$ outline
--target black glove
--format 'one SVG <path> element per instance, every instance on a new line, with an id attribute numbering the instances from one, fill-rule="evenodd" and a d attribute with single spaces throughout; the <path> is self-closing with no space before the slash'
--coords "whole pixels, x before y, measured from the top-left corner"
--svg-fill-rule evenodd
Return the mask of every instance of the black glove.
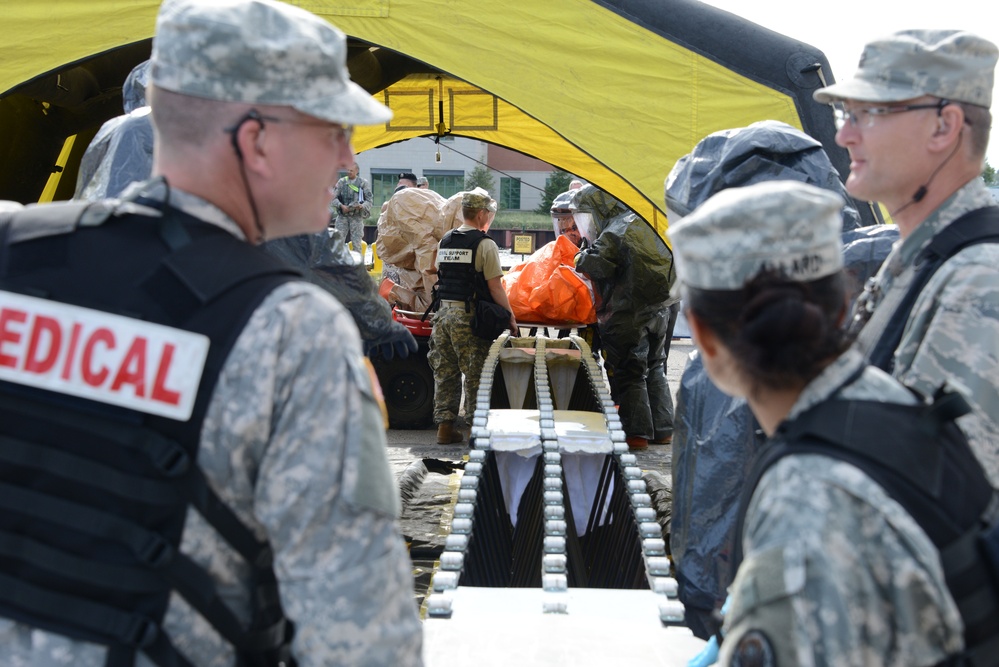
<path id="1" fill-rule="evenodd" d="M 366 356 L 373 358 L 380 356 L 386 360 L 391 360 L 397 356 L 402 360 L 418 350 L 418 343 L 410 331 L 404 326 L 394 321 L 389 331 L 375 340 L 364 341 L 364 351 Z"/>

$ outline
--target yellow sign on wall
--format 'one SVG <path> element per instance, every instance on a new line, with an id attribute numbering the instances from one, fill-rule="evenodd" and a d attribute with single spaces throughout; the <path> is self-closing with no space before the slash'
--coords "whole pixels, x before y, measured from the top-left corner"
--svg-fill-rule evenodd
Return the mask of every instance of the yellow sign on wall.
<path id="1" fill-rule="evenodd" d="M 513 253 L 518 254 L 530 254 L 534 252 L 534 236 L 527 234 L 519 234 L 513 236 Z"/>

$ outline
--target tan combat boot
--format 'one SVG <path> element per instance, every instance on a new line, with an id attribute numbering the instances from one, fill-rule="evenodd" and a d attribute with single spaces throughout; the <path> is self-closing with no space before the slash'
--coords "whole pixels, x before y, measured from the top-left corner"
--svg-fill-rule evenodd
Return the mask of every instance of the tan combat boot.
<path id="1" fill-rule="evenodd" d="M 461 432 L 455 429 L 452 421 L 445 421 L 438 424 L 437 437 L 437 444 L 454 444 L 462 442 L 463 438 Z"/>

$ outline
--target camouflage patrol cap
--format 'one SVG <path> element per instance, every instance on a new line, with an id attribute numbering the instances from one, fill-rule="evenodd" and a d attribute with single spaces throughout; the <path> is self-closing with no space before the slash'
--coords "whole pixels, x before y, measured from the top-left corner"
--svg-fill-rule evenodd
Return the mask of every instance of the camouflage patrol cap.
<path id="1" fill-rule="evenodd" d="M 805 282 L 836 274 L 843 266 L 840 237 L 842 198 L 824 189 L 794 181 L 770 181 L 742 187 L 726 189 L 713 196 L 691 214 L 668 228 L 680 283 L 695 288 L 711 290 L 738 290 L 764 269 L 781 271 L 790 280 Z"/>
<path id="2" fill-rule="evenodd" d="M 274 0 L 164 0 L 158 15 L 151 59 L 151 83 L 159 88 L 191 96 L 221 101 L 292 107 L 305 114 L 336 123 L 365 125 L 385 122 L 392 117 L 391 111 L 350 80 L 346 64 L 346 40 L 343 33 L 324 20 L 302 9 Z"/>
<path id="3" fill-rule="evenodd" d="M 491 198 L 487 191 L 478 187 L 470 191 L 466 192 L 462 195 L 461 204 L 463 208 L 478 209 L 485 209 L 494 212 L 498 210 L 497 202 Z"/>
<path id="4" fill-rule="evenodd" d="M 989 108 L 991 104 L 995 68 L 999 52 L 995 44 L 969 32 L 952 30 L 906 30 L 869 43 L 865 46 L 855 78 L 814 91 L 813 98 L 820 103 L 829 103 L 843 99 L 871 102 L 899 102 L 927 95 Z"/>

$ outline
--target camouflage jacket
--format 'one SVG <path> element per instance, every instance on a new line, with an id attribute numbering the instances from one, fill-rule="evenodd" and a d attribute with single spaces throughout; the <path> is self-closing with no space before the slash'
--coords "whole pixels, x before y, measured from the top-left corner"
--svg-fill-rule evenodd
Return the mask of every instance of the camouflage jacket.
<path id="1" fill-rule="evenodd" d="M 352 181 L 345 176 L 339 179 L 334 188 L 334 198 L 330 205 L 331 219 L 344 218 L 355 220 L 363 220 L 369 217 L 372 204 L 372 191 L 367 181 L 360 176 Z M 341 204 L 348 206 L 361 206 L 345 214 L 340 209 Z"/>
<path id="2" fill-rule="evenodd" d="M 848 463 L 820 455 L 788 455 L 771 466 L 759 481 L 747 511 L 743 544 L 746 556 L 731 587 L 720 664 L 728 664 L 741 639 L 755 631 L 768 639 L 779 665 L 932 665 L 963 648 L 962 621 L 944 580 L 938 554 L 929 538 L 905 510 L 868 476 Z M 913 403 L 912 395 L 880 370 L 868 367 L 858 379 L 843 386 L 863 363 L 859 353 L 850 350 L 807 386 L 789 415 L 789 420 L 818 402 L 838 398 Z"/>
<path id="3" fill-rule="evenodd" d="M 963 393 L 974 411 L 958 420 L 993 485 L 999 488 L 999 244 L 986 244 L 972 246 L 954 255 L 937 270 L 914 303 L 899 346 L 895 352 L 894 374 L 901 382 L 927 396 L 932 396 L 939 387 L 949 384 Z M 894 248 L 858 304 L 858 317 L 872 313 L 858 336 L 858 346 L 865 353 L 872 348 L 894 315 L 898 301 L 904 295 L 915 275 L 914 263 L 919 254 L 939 231 L 963 214 L 995 203 L 980 179 L 976 178 L 961 188 Z"/>
<path id="4" fill-rule="evenodd" d="M 319 286 L 293 281 L 274 290 L 253 313 L 225 362 L 203 424 L 198 462 L 214 490 L 258 536 L 271 541 L 283 608 L 296 627 L 293 650 L 300 667 L 339 665 L 422 665 L 422 630 L 414 600 L 410 561 L 396 522 L 400 502 L 388 463 L 384 428 L 363 357 L 357 329 L 347 311 Z M 0 665 L 7 667 L 102 667 L 106 650 L 0 618 Z M 196 511 L 190 510 L 180 549 L 212 574 L 226 603 L 246 622 L 248 613 L 247 567 Z M 232 652 L 209 626 L 174 593 L 163 624 L 176 647 L 199 667 L 228 667 L 234 664 Z M 173 189 L 171 203 L 242 238 L 239 228 L 218 209 L 185 193 Z M 151 667 L 152 663 L 140 654 L 136 665 Z"/>

